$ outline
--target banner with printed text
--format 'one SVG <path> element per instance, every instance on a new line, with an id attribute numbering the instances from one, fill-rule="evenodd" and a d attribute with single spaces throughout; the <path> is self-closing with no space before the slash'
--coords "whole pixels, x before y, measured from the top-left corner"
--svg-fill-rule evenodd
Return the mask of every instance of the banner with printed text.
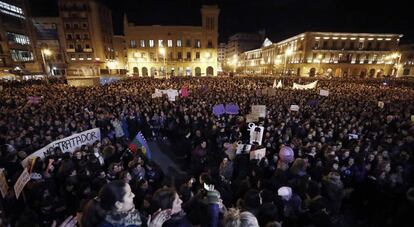
<path id="1" fill-rule="evenodd" d="M 101 140 L 101 133 L 99 128 L 95 128 L 90 130 L 84 131 L 80 133 L 74 134 L 70 136 L 53 142 L 33 153 L 24 159 L 21 163 L 23 167 L 27 167 L 28 161 L 36 157 L 44 158 L 44 153 L 45 153 L 58 147 L 64 152 L 73 152 L 77 149 L 84 145 L 91 145 L 95 142 Z"/>

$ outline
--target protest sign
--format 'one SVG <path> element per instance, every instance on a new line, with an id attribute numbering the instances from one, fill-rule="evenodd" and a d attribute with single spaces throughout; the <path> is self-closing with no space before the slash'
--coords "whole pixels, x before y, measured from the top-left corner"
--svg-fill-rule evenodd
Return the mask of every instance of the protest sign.
<path id="1" fill-rule="evenodd" d="M 223 104 L 218 104 L 214 106 L 213 107 L 213 113 L 214 115 L 219 117 L 220 116 L 224 114 L 225 112 L 225 108 Z"/>
<path id="2" fill-rule="evenodd" d="M 251 160 L 255 159 L 260 160 L 265 157 L 266 153 L 266 148 L 261 148 L 263 149 L 253 150 L 255 151 L 250 151 L 250 160 Z"/>
<path id="3" fill-rule="evenodd" d="M 259 116 L 256 114 L 249 114 L 247 115 L 246 116 L 246 121 L 247 123 L 254 122 L 258 122 L 259 120 Z"/>
<path id="4" fill-rule="evenodd" d="M 282 88 L 283 87 L 282 82 L 282 80 L 280 80 L 276 86 L 276 88 Z"/>
<path id="5" fill-rule="evenodd" d="M 237 146 L 236 150 L 236 154 L 242 154 L 248 152 L 250 152 L 252 145 L 250 144 L 246 144 L 238 143 Z"/>
<path id="6" fill-rule="evenodd" d="M 8 185 L 4 172 L 4 169 L 1 169 L 0 172 L 0 191 L 2 195 L 3 199 L 5 197 L 7 193 L 9 188 Z"/>
<path id="7" fill-rule="evenodd" d="M 314 81 L 314 82 L 304 85 L 299 84 L 295 83 L 293 83 L 293 89 L 303 90 L 316 88 L 317 82 L 319 81 Z"/>
<path id="8" fill-rule="evenodd" d="M 264 117 L 262 118 L 266 117 L 266 105 L 252 105 L 251 110 L 251 114 L 255 114 L 259 116 L 260 117 Z"/>
<path id="9" fill-rule="evenodd" d="M 225 110 L 226 114 L 228 114 L 237 115 L 239 112 L 239 106 L 237 104 L 229 103 L 227 105 L 226 103 Z"/>
<path id="10" fill-rule="evenodd" d="M 320 96 L 326 96 L 324 97 L 329 96 L 329 91 L 327 90 L 321 89 L 320 92 Z"/>
<path id="11" fill-rule="evenodd" d="M 28 102 L 26 103 L 31 104 L 36 104 L 40 103 L 41 99 L 41 97 L 35 96 L 30 96 L 27 98 Z"/>
<path id="12" fill-rule="evenodd" d="M 384 108 L 384 102 L 380 101 L 378 103 L 378 107 L 382 109 Z"/>
<path id="13" fill-rule="evenodd" d="M 182 87 L 180 93 L 181 93 L 181 97 L 188 97 L 189 96 L 189 92 L 187 87 Z"/>
<path id="14" fill-rule="evenodd" d="M 300 107 L 297 105 L 291 105 L 290 108 L 291 111 L 299 111 Z"/>
<path id="15" fill-rule="evenodd" d="M 27 167 L 28 161 L 36 157 L 44 158 L 46 153 L 58 147 L 64 152 L 73 152 L 77 149 L 84 145 L 91 145 L 95 142 L 101 140 L 101 134 L 99 128 L 95 128 L 90 130 L 84 131 L 80 133 L 74 134 L 70 136 L 53 142 L 49 144 L 25 158 L 21 163 L 23 167 Z"/>
<path id="16" fill-rule="evenodd" d="M 275 78 L 273 84 L 272 88 L 276 88 L 277 86 L 277 82 Z"/>
<path id="17" fill-rule="evenodd" d="M 14 186 L 14 189 L 17 200 L 22 191 L 25 186 L 30 180 L 30 173 L 29 175 L 28 171 L 26 167 L 16 182 Z"/>
<path id="18" fill-rule="evenodd" d="M 248 125 L 248 129 L 250 132 L 250 144 L 255 144 L 262 145 L 263 134 L 264 132 L 264 127 L 262 126 L 257 126 L 253 123 L 249 123 Z"/>

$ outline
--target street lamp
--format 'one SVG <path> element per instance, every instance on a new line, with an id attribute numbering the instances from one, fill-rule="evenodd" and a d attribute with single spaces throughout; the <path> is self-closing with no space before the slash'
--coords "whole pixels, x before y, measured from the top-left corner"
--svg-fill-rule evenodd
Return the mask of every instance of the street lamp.
<path id="1" fill-rule="evenodd" d="M 283 73 L 287 72 L 286 71 L 287 63 L 287 57 L 292 55 L 293 53 L 293 49 L 291 48 L 287 48 L 289 49 L 286 49 L 284 56 L 285 54 L 285 61 Z"/>
<path id="2" fill-rule="evenodd" d="M 49 70 L 47 68 L 45 57 L 45 56 L 49 56 L 53 54 L 52 53 L 49 49 L 45 48 L 46 49 L 41 49 L 42 60 L 43 60 L 44 71 L 46 75 L 46 80 L 48 81 L 49 74 Z"/>
<path id="3" fill-rule="evenodd" d="M 159 51 L 160 55 L 164 56 L 163 57 L 164 64 L 164 68 L 163 72 L 164 71 L 163 73 L 166 78 L 166 49 L 163 47 L 159 47 Z"/>

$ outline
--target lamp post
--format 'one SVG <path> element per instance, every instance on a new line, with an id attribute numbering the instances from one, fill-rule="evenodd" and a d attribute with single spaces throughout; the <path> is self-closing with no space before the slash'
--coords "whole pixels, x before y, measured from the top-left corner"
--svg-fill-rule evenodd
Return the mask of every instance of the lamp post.
<path id="1" fill-rule="evenodd" d="M 164 47 L 160 47 L 159 49 L 159 53 L 163 56 L 164 71 L 163 69 L 164 72 L 163 73 L 165 77 L 167 77 L 166 74 L 166 49 Z"/>
<path id="2" fill-rule="evenodd" d="M 285 59 L 284 59 L 285 61 L 283 73 L 285 73 L 287 68 L 287 57 L 292 55 L 293 54 L 293 50 L 291 48 L 287 48 L 289 49 L 286 49 L 285 53 L 284 56 L 285 54 Z"/>
<path id="3" fill-rule="evenodd" d="M 48 49 L 41 49 L 42 61 L 43 59 L 44 73 L 45 73 L 47 82 L 49 82 L 48 80 L 49 78 L 48 79 L 49 75 L 49 70 L 47 68 L 45 57 L 45 56 L 49 56 L 53 53 Z"/>

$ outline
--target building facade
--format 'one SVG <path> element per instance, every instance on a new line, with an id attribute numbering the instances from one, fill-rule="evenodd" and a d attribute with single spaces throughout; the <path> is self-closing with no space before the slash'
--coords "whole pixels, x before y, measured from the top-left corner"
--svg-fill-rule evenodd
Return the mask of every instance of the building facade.
<path id="1" fill-rule="evenodd" d="M 398 75 L 398 65 L 401 56 L 398 52 L 398 44 L 402 35 L 398 34 L 345 33 L 323 32 L 306 32 L 279 42 L 261 46 L 261 48 L 245 52 L 241 55 L 236 64 L 237 71 L 249 74 L 284 75 L 311 76 L 310 77 L 322 75 L 329 76 L 362 76 L 377 77 L 385 75 Z"/>
<path id="2" fill-rule="evenodd" d="M 218 20 L 219 10 L 217 6 L 213 5 L 203 5 L 201 10 L 202 22 L 202 26 L 162 26 L 158 25 L 146 26 L 137 26 L 129 22 L 126 15 L 124 18 L 124 32 L 127 49 L 127 65 L 129 72 L 136 76 L 206 76 L 217 75 Z"/>
<path id="3" fill-rule="evenodd" d="M 23 74 L 30 71 L 37 71 L 36 64 L 36 58 L 33 45 L 34 43 L 32 35 L 33 30 L 30 23 L 29 12 L 27 11 L 26 2 L 23 0 L 0 0 L 0 70 L 2 75 L 6 71 L 12 72 L 18 74 Z"/>
<path id="4" fill-rule="evenodd" d="M 127 73 L 127 48 L 124 36 L 118 36 L 118 35 L 113 37 L 113 42 L 115 54 L 115 59 L 113 63 L 109 65 L 110 71 L 111 74 L 115 74 L 124 75 Z"/>
<path id="5" fill-rule="evenodd" d="M 63 24 L 65 52 L 69 66 L 67 72 L 69 76 L 95 76 L 109 74 L 109 67 L 115 60 L 115 55 L 113 45 L 113 36 L 112 17 L 110 9 L 97 0 L 59 0 L 59 14 Z"/>
<path id="6" fill-rule="evenodd" d="M 402 68 L 398 71 L 400 76 L 413 76 L 414 74 L 414 44 L 407 44 L 405 45 L 401 45 L 399 48 L 399 54 L 401 54 L 401 60 L 399 66 Z"/>
<path id="7" fill-rule="evenodd" d="M 65 51 L 65 44 L 64 46 L 65 37 L 63 29 L 62 22 L 60 17 L 38 17 L 32 18 L 34 29 L 35 27 L 36 41 L 36 55 L 42 65 L 42 69 L 49 75 L 54 76 L 62 76 L 66 74 L 67 62 Z M 48 50 L 47 54 L 44 53 Z"/>
<path id="8" fill-rule="evenodd" d="M 218 64 L 219 68 L 218 71 L 221 72 L 223 68 L 226 55 L 226 43 L 219 43 L 218 48 L 217 54 L 218 56 L 217 61 L 218 59 Z"/>

